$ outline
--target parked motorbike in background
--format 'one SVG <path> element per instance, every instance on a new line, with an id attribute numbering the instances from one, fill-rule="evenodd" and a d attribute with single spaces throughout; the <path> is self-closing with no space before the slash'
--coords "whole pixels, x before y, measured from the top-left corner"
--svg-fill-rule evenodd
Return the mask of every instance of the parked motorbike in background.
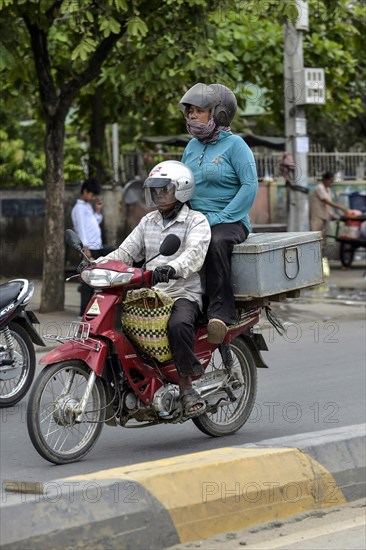
<path id="1" fill-rule="evenodd" d="M 65 342 L 42 358 L 41 363 L 46 365 L 33 385 L 28 404 L 27 419 L 28 431 L 34 447 L 42 457 L 55 464 L 64 464 L 79 460 L 91 450 L 100 434 L 104 424 L 132 428 L 184 422 L 191 418 L 185 417 L 179 396 L 178 375 L 173 359 L 160 362 L 140 352 L 123 329 L 121 318 L 126 290 L 151 287 L 152 271 L 142 267 L 132 267 L 121 262 L 105 260 L 84 269 L 81 274 L 82 279 L 95 289 L 95 293 L 81 321 L 71 324 L 68 336 L 55 338 Z M 239 311 L 238 322 L 230 327 L 224 343 L 220 345 L 209 343 L 207 339 L 207 324 L 197 327 L 194 351 L 206 372 L 194 381 L 194 387 L 208 404 L 205 413 L 192 419 L 197 428 L 206 434 L 216 437 L 234 433 L 247 421 L 254 405 L 257 388 L 257 367 L 266 367 L 259 351 L 267 348 L 263 337 L 253 332 L 252 327 L 258 323 L 261 309 L 257 306 Z M 171 234 L 161 243 L 160 254 L 170 257 L 179 249 L 181 239 Z M 74 232 L 66 230 L 66 242 L 82 254 L 83 244 Z"/>
<path id="2" fill-rule="evenodd" d="M 15 279 L 0 285 L 0 408 L 13 406 L 21 400 L 28 391 L 33 381 L 35 372 L 35 351 L 32 343 L 45 347 L 45 344 L 33 326 L 39 323 L 34 313 L 25 309 L 32 296 L 34 289 L 34 284 L 26 279 Z"/>

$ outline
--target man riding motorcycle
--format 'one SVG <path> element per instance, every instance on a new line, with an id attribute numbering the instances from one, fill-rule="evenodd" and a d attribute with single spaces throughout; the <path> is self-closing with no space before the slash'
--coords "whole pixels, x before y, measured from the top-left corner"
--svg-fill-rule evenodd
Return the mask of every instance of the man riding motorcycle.
<path id="1" fill-rule="evenodd" d="M 144 216 L 136 227 L 117 249 L 103 258 L 98 258 L 97 263 L 106 259 L 121 261 L 131 265 L 144 259 L 152 258 L 159 253 L 159 247 L 167 234 L 173 233 L 181 239 L 181 245 L 176 253 L 167 260 L 161 255 L 151 260 L 150 266 L 153 271 L 153 285 L 173 298 L 174 304 L 168 325 L 168 337 L 172 354 L 179 376 L 179 387 L 182 404 L 186 417 L 194 417 L 204 413 L 207 404 L 192 387 L 192 376 L 202 375 L 204 370 L 194 353 L 195 323 L 202 307 L 202 285 L 199 273 L 203 265 L 210 242 L 211 232 L 206 216 L 190 208 L 189 201 L 194 194 L 195 181 L 192 171 L 181 162 L 170 160 L 159 163 L 153 168 L 144 183 L 146 205 L 158 208 Z"/>

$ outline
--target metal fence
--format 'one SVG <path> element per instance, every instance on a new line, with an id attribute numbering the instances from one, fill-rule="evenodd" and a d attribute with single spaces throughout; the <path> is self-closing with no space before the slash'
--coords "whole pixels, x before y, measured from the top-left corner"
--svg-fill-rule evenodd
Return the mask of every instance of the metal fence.
<path id="1" fill-rule="evenodd" d="M 366 153 L 357 153 L 353 152 L 341 153 L 324 153 L 315 152 L 307 154 L 308 166 L 308 179 L 310 184 L 320 180 L 323 173 L 329 171 L 334 172 L 336 181 L 343 181 L 366 182 Z M 279 169 L 282 153 L 277 152 L 265 153 L 254 153 L 257 165 L 258 177 L 263 178 L 281 178 Z"/>
<path id="2" fill-rule="evenodd" d="M 366 153 L 347 152 L 345 153 L 326 153 L 314 152 L 308 154 L 308 180 L 310 184 L 320 180 L 323 173 L 327 171 L 331 171 L 335 173 L 337 182 L 366 182 Z M 143 153 L 139 152 L 123 153 L 121 159 L 121 179 L 124 183 L 137 177 L 141 178 L 145 178 L 152 167 L 159 162 L 170 159 L 180 160 L 182 152 Z M 254 156 L 256 161 L 258 176 L 261 179 L 281 179 L 280 170 L 279 171 L 282 152 L 257 152 L 253 150 Z"/>

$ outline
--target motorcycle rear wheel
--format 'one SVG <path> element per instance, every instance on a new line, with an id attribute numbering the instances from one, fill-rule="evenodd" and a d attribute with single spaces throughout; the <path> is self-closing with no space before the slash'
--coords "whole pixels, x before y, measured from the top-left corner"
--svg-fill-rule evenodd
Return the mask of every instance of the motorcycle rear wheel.
<path id="1" fill-rule="evenodd" d="M 22 361 L 22 367 L 18 375 L 13 378 L 3 379 L 0 380 L 0 408 L 13 406 L 19 402 L 27 393 L 33 381 L 35 373 L 35 353 L 31 338 L 28 333 L 23 327 L 16 323 L 9 323 L 10 335 L 13 341 L 15 356 L 15 361 Z M 7 344 L 3 332 L 0 337 L 0 344 L 3 349 L 7 348 Z"/>
<path id="2" fill-rule="evenodd" d="M 27 413 L 27 425 L 30 438 L 37 452 L 45 459 L 56 464 L 65 464 L 77 461 L 84 457 L 94 446 L 102 430 L 105 417 L 106 397 L 103 381 L 97 376 L 89 397 L 82 422 L 78 422 L 73 410 L 78 404 L 84 394 L 91 371 L 86 365 L 76 360 L 70 360 L 45 367 L 36 380 L 30 394 Z"/>
<path id="3" fill-rule="evenodd" d="M 216 413 L 207 413 L 192 419 L 194 423 L 201 432 L 214 437 L 218 437 L 232 434 L 239 430 L 249 418 L 255 402 L 257 390 L 257 368 L 251 351 L 242 338 L 237 338 L 230 343 L 230 350 L 234 360 L 234 367 L 240 366 L 241 371 L 244 381 L 241 387 L 234 392 L 237 398 L 234 402 L 229 402 L 219 407 Z M 217 357 L 220 351 L 216 350 L 205 372 L 210 373 L 223 368 L 222 361 L 217 362 Z"/>

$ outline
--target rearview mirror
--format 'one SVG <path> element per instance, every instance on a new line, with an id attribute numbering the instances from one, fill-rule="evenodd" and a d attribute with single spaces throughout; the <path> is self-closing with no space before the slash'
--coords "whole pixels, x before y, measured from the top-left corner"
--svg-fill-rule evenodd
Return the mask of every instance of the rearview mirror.
<path id="1" fill-rule="evenodd" d="M 180 239 L 177 235 L 173 234 L 170 234 L 166 236 L 164 240 L 161 244 L 159 249 L 159 253 L 162 255 L 167 256 L 172 256 L 179 248 L 181 244 L 181 240 Z"/>

